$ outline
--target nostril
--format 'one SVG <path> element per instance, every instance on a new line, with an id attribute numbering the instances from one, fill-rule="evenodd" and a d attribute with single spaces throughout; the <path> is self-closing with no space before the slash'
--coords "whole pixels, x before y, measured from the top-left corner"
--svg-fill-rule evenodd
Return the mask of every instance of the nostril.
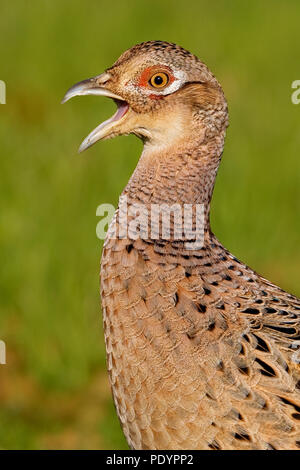
<path id="1" fill-rule="evenodd" d="M 102 85 L 103 85 L 108 82 L 111 78 L 111 75 L 108 73 L 106 72 L 101 74 L 95 78 L 97 83 L 97 84 Z"/>

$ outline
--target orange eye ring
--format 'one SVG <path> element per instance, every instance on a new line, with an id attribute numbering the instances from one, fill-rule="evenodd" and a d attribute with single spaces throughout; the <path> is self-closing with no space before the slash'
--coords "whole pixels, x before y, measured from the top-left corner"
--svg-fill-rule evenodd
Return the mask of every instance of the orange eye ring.
<path id="1" fill-rule="evenodd" d="M 161 88 L 165 87 L 168 84 L 169 80 L 169 76 L 164 72 L 157 72 L 150 78 L 149 83 L 152 87 L 157 88 Z"/>

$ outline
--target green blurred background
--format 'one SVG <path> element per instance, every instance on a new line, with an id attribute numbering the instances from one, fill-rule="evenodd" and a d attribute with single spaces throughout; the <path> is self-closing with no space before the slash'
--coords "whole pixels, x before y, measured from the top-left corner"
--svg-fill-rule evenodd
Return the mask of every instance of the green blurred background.
<path id="1" fill-rule="evenodd" d="M 300 107 L 291 103 L 291 82 L 300 78 L 299 55 L 300 1 L 200 1 L 178 2 L 166 0 L 139 1 L 17 0 L 11 1 L 1 0 L 0 31 L 0 79 L 7 83 L 7 105 L 0 105 L 0 189 L 1 199 L 0 222 L 0 338 L 7 344 L 7 365 L 0 366 L 0 449 L 82 449 L 86 448 L 127 449 L 112 403 L 105 367 L 105 357 L 98 289 L 101 243 L 96 237 L 96 207 L 103 202 L 115 204 L 135 166 L 141 149 L 141 143 L 133 136 L 100 143 L 81 156 L 76 154 L 79 144 L 92 128 L 112 114 L 114 107 L 110 100 L 94 97 L 79 98 L 63 106 L 59 103 L 67 88 L 77 81 L 100 73 L 115 61 L 123 51 L 136 43 L 151 39 L 161 39 L 178 43 L 195 53 L 207 63 L 222 84 L 229 103 L 230 121 L 223 161 L 219 172 L 213 203 L 213 228 L 218 237 L 233 253 L 269 279 L 299 296 L 300 164 Z"/>

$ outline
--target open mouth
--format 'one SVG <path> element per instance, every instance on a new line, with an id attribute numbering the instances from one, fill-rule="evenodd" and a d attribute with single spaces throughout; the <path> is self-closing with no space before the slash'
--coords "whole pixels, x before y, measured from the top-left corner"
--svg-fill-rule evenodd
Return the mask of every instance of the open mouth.
<path id="1" fill-rule="evenodd" d="M 117 110 L 114 115 L 110 118 L 104 121 L 93 130 L 86 138 L 82 143 L 79 148 L 78 152 L 80 153 L 96 143 L 96 142 L 104 138 L 107 134 L 108 130 L 112 130 L 113 124 L 120 121 L 124 117 L 128 110 L 129 106 L 127 102 L 119 99 L 112 99 L 117 105 Z"/>
<path id="2" fill-rule="evenodd" d="M 105 138 L 113 134 L 113 128 L 122 120 L 129 109 L 129 104 L 121 97 L 101 86 L 97 82 L 98 77 L 96 77 L 91 79 L 85 80 L 76 84 L 68 90 L 62 101 L 63 104 L 74 96 L 83 95 L 92 95 L 105 96 L 113 99 L 117 106 L 117 110 L 113 116 L 100 124 L 89 134 L 79 147 L 79 152 L 82 152 L 100 140 Z"/>
<path id="3" fill-rule="evenodd" d="M 127 102 L 122 100 L 114 99 L 114 103 L 115 102 L 117 106 L 117 110 L 115 114 L 109 119 L 106 121 L 105 121 L 106 123 L 111 122 L 113 122 L 119 120 L 125 115 L 129 108 L 129 106 Z"/>

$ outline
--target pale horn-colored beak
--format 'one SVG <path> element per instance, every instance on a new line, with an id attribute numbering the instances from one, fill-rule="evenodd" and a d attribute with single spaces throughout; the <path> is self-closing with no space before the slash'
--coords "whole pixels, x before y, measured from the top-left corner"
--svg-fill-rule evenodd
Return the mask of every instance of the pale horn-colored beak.
<path id="1" fill-rule="evenodd" d="M 75 96 L 88 95 L 92 95 L 105 96 L 114 99 L 118 107 L 117 112 L 109 119 L 103 122 L 91 132 L 83 142 L 79 148 L 79 153 L 85 150 L 101 139 L 103 139 L 109 136 L 110 132 L 117 122 L 125 115 L 129 108 L 129 106 L 125 100 L 120 96 L 105 88 L 105 83 L 109 81 L 110 77 L 110 73 L 103 73 L 101 75 L 79 82 L 70 88 L 65 95 L 62 101 L 64 103 Z"/>

